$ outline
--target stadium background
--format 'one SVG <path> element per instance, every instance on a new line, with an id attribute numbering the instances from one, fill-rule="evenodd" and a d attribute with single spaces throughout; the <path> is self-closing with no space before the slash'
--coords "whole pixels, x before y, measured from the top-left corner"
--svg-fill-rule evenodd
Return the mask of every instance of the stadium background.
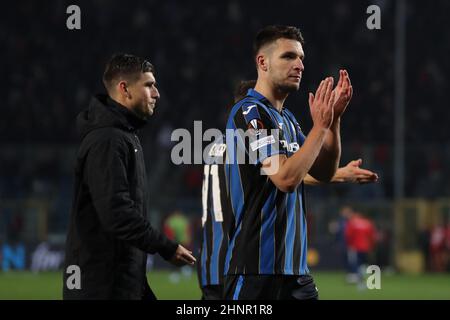
<path id="1" fill-rule="evenodd" d="M 251 52 L 252 38 L 262 26 L 276 23 L 300 26 L 305 38 L 306 66 L 299 92 L 286 101 L 307 132 L 311 125 L 306 104 L 308 92 L 316 87 L 320 79 L 329 74 L 336 76 L 340 66 L 349 69 L 355 94 L 342 122 L 343 164 L 360 157 L 364 160 L 362 165 L 380 174 L 380 183 L 363 186 L 332 186 L 308 188 L 310 265 L 324 299 L 450 299 L 450 219 L 450 137 L 448 108 L 450 33 L 446 20 L 450 12 L 449 1 L 279 1 L 271 4 L 253 1 L 129 1 L 124 3 L 102 0 L 82 2 L 52 1 L 18 1 L 5 4 L 0 25 L 0 39 L 3 44 L 0 82 L 3 89 L 0 122 L 0 299 L 60 299 L 62 287 L 60 265 L 71 203 L 73 162 L 78 143 L 74 121 L 77 113 L 87 106 L 91 95 L 102 90 L 101 76 L 105 62 L 113 52 L 129 52 L 149 58 L 155 64 L 161 99 L 149 125 L 139 133 L 145 152 L 151 196 L 149 217 L 154 225 L 178 238 L 197 251 L 201 209 L 202 165 L 173 165 L 170 160 L 172 129 L 185 128 L 193 132 L 193 120 L 202 120 L 203 129 L 223 127 L 234 89 L 239 80 L 256 78 Z M 348 202 L 374 220 L 379 232 L 379 241 L 370 261 L 380 266 L 382 273 L 382 290 L 361 291 L 345 284 L 341 249 L 332 228 L 339 218 L 339 209 Z M 189 268 L 175 270 L 156 257 L 149 260 L 149 280 L 158 297 L 168 299 L 199 299 L 195 270 Z M 66 27 L 66 9 L 72 3 L 81 7 L 81 30 L 69 31 Z M 381 9 L 381 30 L 368 30 L 366 7 L 376 3 Z M 438 235 L 447 232 L 447 241 L 438 253 L 432 250 L 432 237 Z"/>

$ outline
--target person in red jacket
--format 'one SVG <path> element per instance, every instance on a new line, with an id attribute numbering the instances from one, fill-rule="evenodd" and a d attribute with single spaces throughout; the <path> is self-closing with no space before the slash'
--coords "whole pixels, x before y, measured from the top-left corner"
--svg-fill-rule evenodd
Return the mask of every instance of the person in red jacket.
<path id="1" fill-rule="evenodd" d="M 376 229 L 373 222 L 368 218 L 353 210 L 352 210 L 346 225 L 345 232 L 345 237 L 348 250 L 349 260 L 352 272 L 347 279 L 350 283 L 361 282 L 363 278 L 363 266 L 368 262 L 368 255 L 374 247 L 376 240 Z"/>

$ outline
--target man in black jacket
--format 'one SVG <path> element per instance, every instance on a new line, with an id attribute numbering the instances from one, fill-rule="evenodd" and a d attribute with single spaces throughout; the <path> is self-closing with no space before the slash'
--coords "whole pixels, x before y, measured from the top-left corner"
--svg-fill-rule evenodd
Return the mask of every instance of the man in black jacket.
<path id="1" fill-rule="evenodd" d="M 149 196 L 147 189 L 146 173 L 142 148 L 136 133 L 146 122 L 153 113 L 159 93 L 155 85 L 154 68 L 148 61 L 132 55 L 118 54 L 113 56 L 107 65 L 102 79 L 109 95 L 98 95 L 93 98 L 88 109 L 80 113 L 76 120 L 82 141 L 77 156 L 75 171 L 75 181 L 74 198 L 66 244 L 66 256 L 64 270 L 63 299 L 156 299 L 146 280 L 146 261 L 147 253 L 158 253 L 165 259 L 176 265 L 194 264 L 195 260 L 190 251 L 168 239 L 158 231 L 153 228 L 146 218 L 146 200 Z"/>

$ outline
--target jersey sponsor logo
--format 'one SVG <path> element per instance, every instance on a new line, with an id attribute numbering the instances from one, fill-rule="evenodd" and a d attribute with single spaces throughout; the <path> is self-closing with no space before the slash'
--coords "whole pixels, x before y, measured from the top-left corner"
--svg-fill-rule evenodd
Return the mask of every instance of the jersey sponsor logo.
<path id="1" fill-rule="evenodd" d="M 246 110 L 241 113 L 244 115 L 248 115 L 253 108 L 256 108 L 256 105 L 251 105 L 249 106 L 248 106 Z"/>
<path id="2" fill-rule="evenodd" d="M 273 135 L 271 135 L 262 138 L 251 143 L 250 144 L 252 151 L 255 151 L 265 146 L 275 143 L 275 139 Z"/>
<path id="3" fill-rule="evenodd" d="M 293 153 L 297 152 L 300 148 L 299 144 L 296 142 L 290 143 L 288 144 L 286 140 L 280 140 L 280 142 L 285 149 L 287 149 L 288 152 L 292 152 Z"/>
<path id="4" fill-rule="evenodd" d="M 251 104 L 253 105 L 244 106 L 246 105 L 242 106 L 242 114 L 247 124 L 250 124 L 251 121 L 257 119 L 255 120 L 260 120 L 261 118 L 256 104 Z"/>
<path id="5" fill-rule="evenodd" d="M 222 144 L 214 144 L 209 151 L 209 154 L 207 154 L 211 157 L 222 157 L 226 150 L 226 144 L 224 143 L 220 143 Z"/>

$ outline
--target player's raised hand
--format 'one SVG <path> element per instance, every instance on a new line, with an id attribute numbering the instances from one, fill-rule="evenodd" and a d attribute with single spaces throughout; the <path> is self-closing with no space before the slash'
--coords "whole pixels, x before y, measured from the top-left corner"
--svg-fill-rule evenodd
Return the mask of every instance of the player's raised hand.
<path id="1" fill-rule="evenodd" d="M 373 183 L 378 181 L 378 175 L 375 173 L 369 170 L 361 168 L 360 167 L 362 164 L 362 159 L 357 159 L 359 160 L 354 160 L 349 162 L 345 167 L 338 169 L 342 171 L 338 174 L 341 175 L 344 182 L 351 183 L 357 183 L 362 184 Z"/>
<path id="2" fill-rule="evenodd" d="M 194 256 L 192 256 L 192 252 L 188 250 L 181 245 L 178 245 L 178 247 L 175 253 L 171 259 L 170 262 L 176 266 L 182 266 L 187 264 L 192 265 L 196 262 L 196 260 Z"/>
<path id="3" fill-rule="evenodd" d="M 335 92 L 335 100 L 333 108 L 334 110 L 334 114 L 335 120 L 339 118 L 345 111 L 352 97 L 353 90 L 348 73 L 345 69 L 340 71 L 339 80 L 333 92 Z"/>
<path id="4" fill-rule="evenodd" d="M 328 129 L 331 125 L 333 121 L 333 115 L 334 111 L 333 108 L 335 97 L 335 92 L 332 91 L 333 86 L 333 80 L 332 76 L 322 80 L 316 91 L 315 95 L 310 92 L 309 95 L 309 102 L 310 110 L 312 118 L 314 125 L 323 128 Z"/>

